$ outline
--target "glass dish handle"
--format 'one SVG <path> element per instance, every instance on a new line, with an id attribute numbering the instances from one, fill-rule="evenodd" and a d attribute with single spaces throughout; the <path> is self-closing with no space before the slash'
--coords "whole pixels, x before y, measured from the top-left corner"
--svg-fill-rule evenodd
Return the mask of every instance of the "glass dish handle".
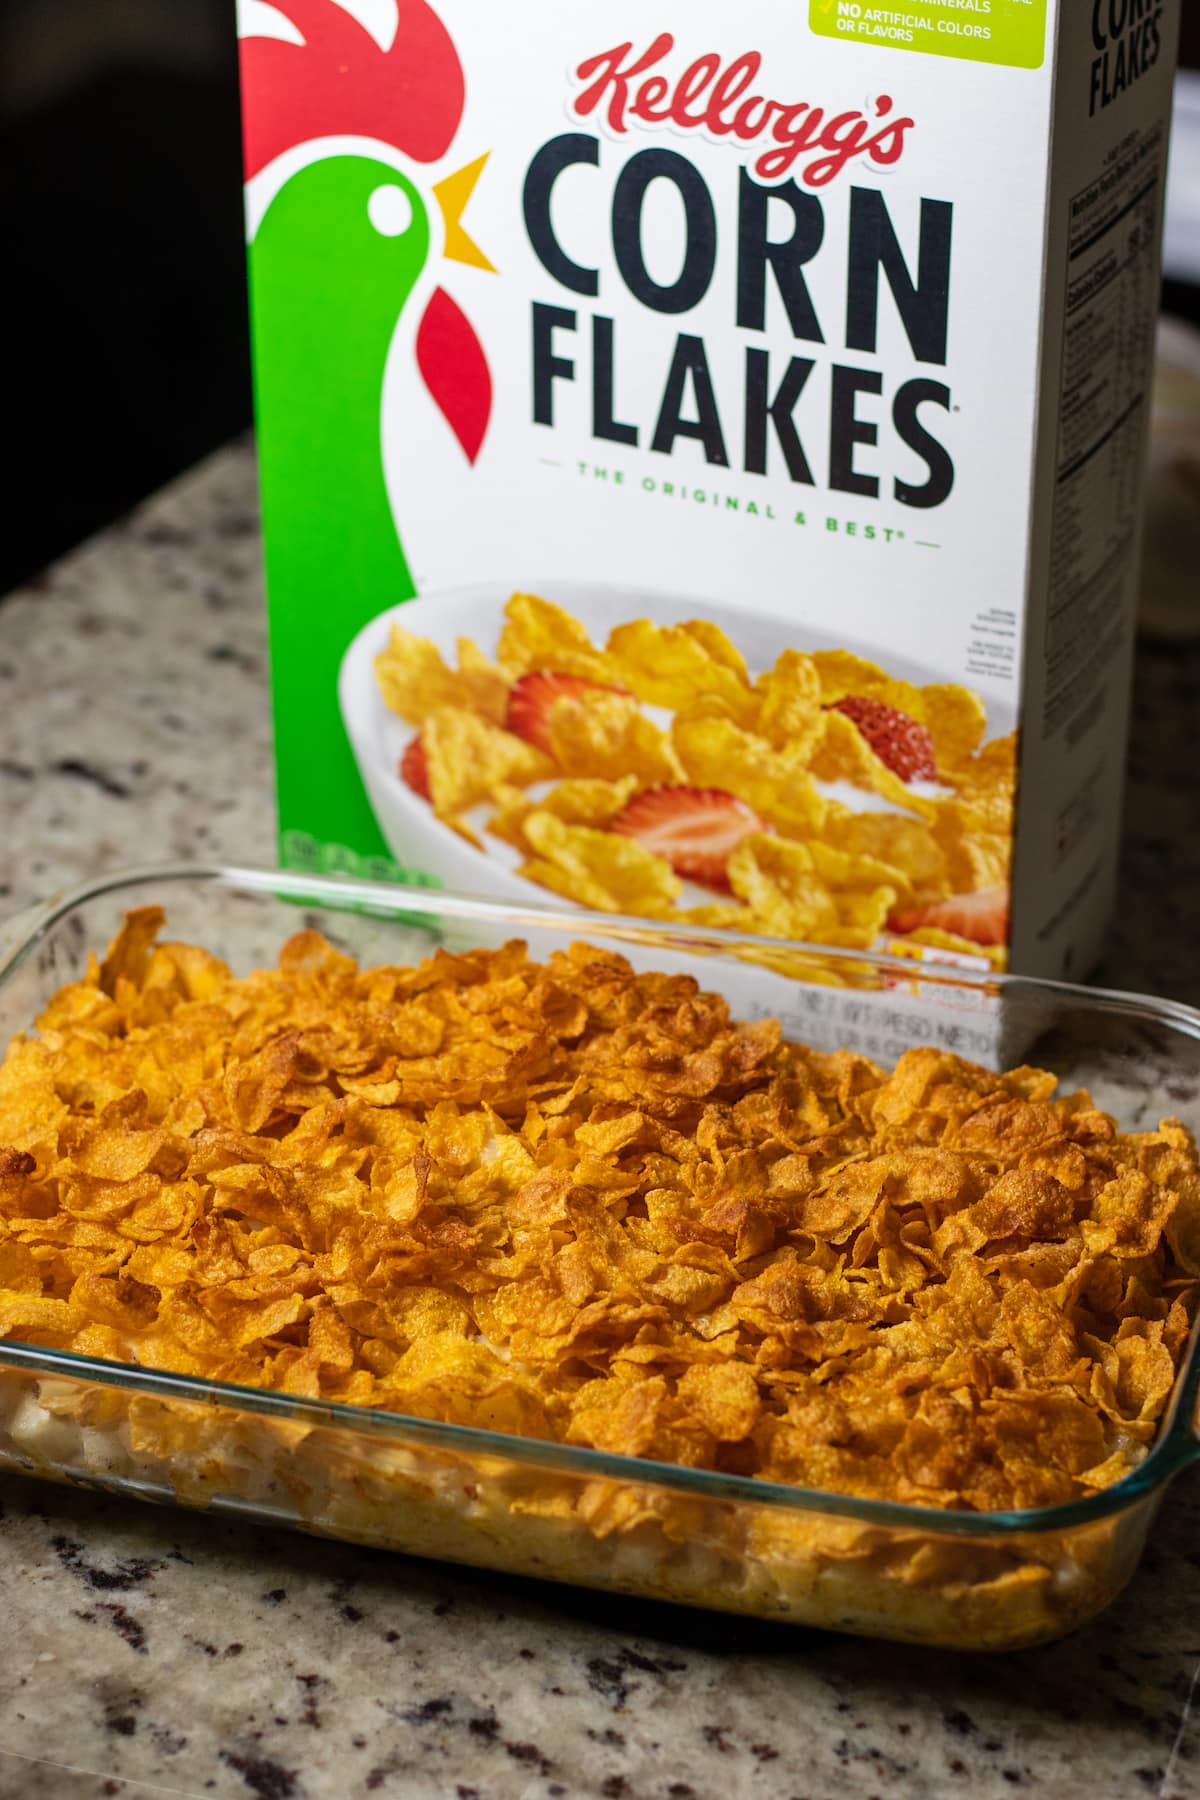
<path id="1" fill-rule="evenodd" d="M 1191 1392 L 1184 1396 L 1187 1407 L 1183 1423 L 1182 1450 L 1179 1468 L 1188 1468 L 1200 1462 L 1200 1342 L 1193 1352 L 1194 1371 L 1190 1382 Z"/>
<path id="2" fill-rule="evenodd" d="M 17 913 L 0 919 L 0 975 L 2 975 L 11 959 L 26 943 L 46 914 L 45 902 L 38 902 Z"/>

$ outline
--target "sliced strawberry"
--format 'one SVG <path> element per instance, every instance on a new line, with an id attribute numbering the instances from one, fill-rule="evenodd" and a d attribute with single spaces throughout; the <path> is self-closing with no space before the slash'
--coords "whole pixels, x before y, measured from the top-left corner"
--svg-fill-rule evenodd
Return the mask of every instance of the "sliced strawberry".
<path id="1" fill-rule="evenodd" d="M 728 888 L 727 862 L 731 853 L 748 833 L 765 830 L 763 823 L 751 808 L 725 790 L 679 785 L 659 785 L 632 797 L 608 828 L 615 833 L 633 838 L 664 859 L 681 878 L 719 888 Z"/>
<path id="2" fill-rule="evenodd" d="M 401 777 L 412 790 L 427 801 L 431 800 L 427 755 L 422 737 L 418 735 L 412 739 L 406 748 L 400 761 L 399 770 Z"/>
<path id="3" fill-rule="evenodd" d="M 966 894 L 953 896 L 917 908 L 893 912 L 888 922 L 890 929 L 904 933 L 924 928 L 935 928 L 952 933 L 984 946 L 1002 946 L 1007 943 L 1009 930 L 1009 888 L 1001 885 Z"/>
<path id="4" fill-rule="evenodd" d="M 550 714 L 555 703 L 562 698 L 585 698 L 590 695 L 624 691 L 560 671 L 533 671 L 519 678 L 509 691 L 505 724 L 508 730 L 547 754 L 551 753 L 550 730 Z"/>
<path id="5" fill-rule="evenodd" d="M 937 777 L 934 743 L 928 730 L 908 714 L 883 702 L 863 696 L 847 696 L 831 705 L 830 710 L 836 710 L 851 720 L 877 756 L 903 781 L 910 782 L 916 779 L 935 781 Z"/>

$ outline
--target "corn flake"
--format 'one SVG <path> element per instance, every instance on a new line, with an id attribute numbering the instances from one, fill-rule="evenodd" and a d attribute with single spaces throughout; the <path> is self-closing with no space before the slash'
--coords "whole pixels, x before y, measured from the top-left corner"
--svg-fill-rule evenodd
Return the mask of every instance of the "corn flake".
<path id="1" fill-rule="evenodd" d="M 390 710 L 415 725 L 421 725 L 432 712 L 443 707 L 470 708 L 495 724 L 503 724 L 510 679 L 504 671 L 492 665 L 470 639 L 458 639 L 459 670 L 450 669 L 435 644 L 393 623 L 387 648 L 375 658 L 375 674 L 381 693 Z"/>
<path id="2" fill-rule="evenodd" d="M 450 820 L 491 797 L 502 784 L 524 786 L 551 776 L 554 766 L 537 749 L 464 708 L 443 706 L 427 716 L 422 733 L 426 753 L 431 801 L 437 816 Z"/>
<path id="3" fill-rule="evenodd" d="M 879 758 L 853 722 L 844 715 L 835 711 L 825 711 L 822 716 L 822 735 L 814 750 L 811 762 L 812 772 L 821 779 L 832 782 L 843 782 L 880 796 L 896 806 L 930 819 L 937 818 L 936 803 L 916 793 Z"/>
<path id="4" fill-rule="evenodd" d="M 500 809 L 487 821 L 487 830 L 525 852 L 532 848 L 524 832 L 524 820 L 534 811 L 549 812 L 567 824 L 590 826 L 599 829 L 611 823 L 638 787 L 637 777 L 631 775 L 617 781 L 588 778 L 570 778 L 560 782 L 535 801 L 519 789 L 500 787 L 496 794 Z"/>
<path id="5" fill-rule="evenodd" d="M 764 739 L 728 720 L 689 711 L 676 717 L 671 738 L 681 766 L 691 781 L 702 787 L 714 787 L 731 792 L 754 809 L 762 819 L 786 835 L 807 837 L 821 828 L 827 805 L 812 779 L 801 755 L 777 751 Z"/>
<path id="6" fill-rule="evenodd" d="M 616 672 L 616 679 L 640 700 L 654 706 L 678 710 L 691 704 L 698 696 L 710 697 L 732 716 L 746 710 L 750 697 L 750 685 L 744 662 L 725 634 L 709 622 L 695 621 L 666 627 L 644 619 L 616 627 L 607 641 L 607 655 Z"/>
<path id="7" fill-rule="evenodd" d="M 605 691 L 582 698 L 558 697 L 550 711 L 549 728 L 551 751 L 556 765 L 567 775 L 618 782 L 631 775 L 643 786 L 678 780 L 681 770 L 667 734 L 643 714 L 632 695 Z"/>
<path id="8" fill-rule="evenodd" d="M 664 860 L 633 839 L 589 827 L 567 824 L 552 812 L 534 811 L 525 818 L 522 831 L 534 855 L 521 872 L 562 895 L 599 911 L 653 914 L 669 907 L 681 892 L 681 884 Z"/>
<path id="9" fill-rule="evenodd" d="M 513 595 L 506 605 L 498 650 L 499 662 L 516 676 L 536 670 L 554 670 L 603 684 L 616 682 L 615 670 L 607 657 L 593 645 L 584 627 L 563 609 L 537 596 L 519 593 Z"/>

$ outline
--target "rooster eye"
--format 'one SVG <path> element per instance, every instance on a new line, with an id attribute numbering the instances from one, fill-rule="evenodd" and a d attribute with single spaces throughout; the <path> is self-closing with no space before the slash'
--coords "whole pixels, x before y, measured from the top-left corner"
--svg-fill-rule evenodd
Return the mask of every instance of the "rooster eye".
<path id="1" fill-rule="evenodd" d="M 367 206 L 368 217 L 373 228 L 384 237 L 399 237 L 407 231 L 413 222 L 413 210 L 409 197 L 401 187 L 393 185 L 385 185 L 376 189 L 370 196 Z"/>

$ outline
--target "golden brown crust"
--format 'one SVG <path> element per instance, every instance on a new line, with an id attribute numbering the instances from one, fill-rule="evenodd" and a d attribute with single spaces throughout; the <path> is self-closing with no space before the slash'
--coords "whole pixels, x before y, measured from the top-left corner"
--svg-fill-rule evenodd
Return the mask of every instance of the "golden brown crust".
<path id="1" fill-rule="evenodd" d="M 908 1052 L 890 1075 L 849 1051 L 827 1056 L 783 1040 L 777 1021 L 733 1022 L 725 1002 L 682 975 L 638 974 L 619 956 L 581 945 L 536 965 L 521 945 L 362 970 L 311 931 L 289 940 L 275 969 L 240 978 L 196 947 L 156 942 L 162 914 L 141 909 L 88 978 L 54 996 L 34 1037 L 15 1041 L 0 1072 L 0 1335 L 195 1374 L 821 1488 L 949 1507 L 1021 1508 L 1072 1498 L 1121 1477 L 1145 1452 L 1170 1393 L 1196 1298 L 1200 1171 L 1192 1138 L 1176 1121 L 1133 1135 L 1037 1069 L 997 1075 L 930 1048 Z"/>

